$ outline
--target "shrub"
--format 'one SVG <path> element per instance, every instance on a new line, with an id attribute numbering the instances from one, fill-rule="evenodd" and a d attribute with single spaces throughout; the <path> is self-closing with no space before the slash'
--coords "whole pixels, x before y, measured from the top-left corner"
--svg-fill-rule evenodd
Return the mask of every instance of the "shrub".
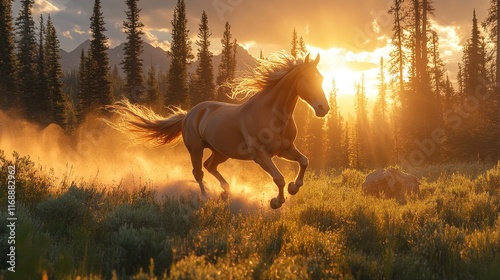
<path id="1" fill-rule="evenodd" d="M 114 232 L 126 225 L 132 228 L 160 228 L 162 224 L 162 214 L 160 210 L 160 206 L 154 203 L 149 203 L 143 200 L 138 200 L 133 203 L 126 203 L 116 206 L 114 210 L 109 215 L 104 223 L 108 231 Z"/>
<path id="2" fill-rule="evenodd" d="M 129 225 L 125 224 L 109 236 L 108 244 L 110 245 L 110 250 L 109 261 L 114 269 L 126 273 L 121 276 L 132 275 L 140 270 L 148 267 L 150 263 L 151 258 L 155 260 L 155 273 L 160 274 L 165 271 L 169 271 L 173 261 L 172 249 L 170 244 L 162 233 L 150 228 L 143 228 L 136 229 Z"/>
<path id="3" fill-rule="evenodd" d="M 100 208 L 102 202 L 103 194 L 95 189 L 87 189 L 71 186 L 68 191 L 57 197 L 49 198 L 37 204 L 34 214 L 43 224 L 43 229 L 57 240 L 64 242 L 76 236 L 87 235 L 94 229 L 99 219 L 102 219 L 102 212 Z"/>
<path id="4" fill-rule="evenodd" d="M 31 208 L 50 194 L 50 191 L 54 189 L 54 183 L 56 179 L 52 171 L 46 172 L 42 167 L 36 168 L 34 163 L 28 155 L 23 157 L 14 151 L 12 161 L 7 159 L 3 150 L 0 150 L 0 170 L 7 170 L 8 166 L 15 166 L 16 172 L 15 176 L 16 194 L 16 203 L 22 203 L 26 206 Z M 0 182 L 5 183 L 8 181 L 8 172 L 0 172 Z M 0 192 L 1 205 L 5 205 L 7 198 L 7 192 Z"/>

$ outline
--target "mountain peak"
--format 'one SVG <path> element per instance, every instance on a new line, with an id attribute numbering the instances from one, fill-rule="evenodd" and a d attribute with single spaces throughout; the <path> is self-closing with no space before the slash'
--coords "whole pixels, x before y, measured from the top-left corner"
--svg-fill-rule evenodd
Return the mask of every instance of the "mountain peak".
<path id="1" fill-rule="evenodd" d="M 156 67 L 157 71 L 164 72 L 168 72 L 170 61 L 170 57 L 166 51 L 159 47 L 155 47 L 144 41 L 142 56 L 144 73 L 146 73 L 150 65 L 152 64 Z M 82 49 L 87 51 L 90 47 L 90 40 L 86 40 L 73 50 L 70 53 L 63 50 L 60 51 L 62 68 L 64 72 L 68 72 L 79 69 L 80 59 Z M 250 53 L 239 44 L 237 47 L 237 71 L 246 71 L 256 65 L 256 60 L 249 54 Z M 120 74 L 124 75 L 120 65 L 123 60 L 124 54 L 124 43 L 121 44 L 108 50 L 108 53 L 111 70 L 115 65 L 119 68 Z M 218 69 L 221 60 L 221 56 L 220 54 L 213 57 L 214 74 L 217 75 Z M 189 71 L 192 72 L 196 69 L 197 61 L 195 61 L 189 66 Z"/>

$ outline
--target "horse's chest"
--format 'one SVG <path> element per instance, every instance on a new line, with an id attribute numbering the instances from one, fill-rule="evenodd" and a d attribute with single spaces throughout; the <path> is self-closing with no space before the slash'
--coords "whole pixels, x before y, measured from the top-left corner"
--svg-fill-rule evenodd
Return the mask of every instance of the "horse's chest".
<path id="1" fill-rule="evenodd" d="M 291 145 L 292 141 L 289 139 L 285 137 L 282 136 L 284 135 L 275 134 L 273 139 L 266 144 L 266 149 L 268 153 L 274 155 L 278 154 L 282 151 L 288 149 Z"/>

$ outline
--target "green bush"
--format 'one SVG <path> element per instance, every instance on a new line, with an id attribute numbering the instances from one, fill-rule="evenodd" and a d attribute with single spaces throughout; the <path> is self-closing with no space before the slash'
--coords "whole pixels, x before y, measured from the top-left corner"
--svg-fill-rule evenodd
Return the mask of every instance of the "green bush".
<path id="1" fill-rule="evenodd" d="M 54 238 L 59 241 L 66 242 L 67 240 L 76 236 L 88 235 L 102 217 L 101 205 L 103 200 L 103 193 L 93 189 L 89 189 L 79 188 L 75 186 L 71 186 L 66 192 L 59 196 L 45 199 L 36 205 L 34 215 L 37 219 L 43 223 L 43 229 L 47 231 Z"/>
<path id="2" fill-rule="evenodd" d="M 131 275 L 137 272 L 142 268 L 148 268 L 151 259 L 155 260 L 155 273 L 160 274 L 165 271 L 169 271 L 173 261 L 172 249 L 169 242 L 162 233 L 150 228 L 143 228 L 136 229 L 129 225 L 125 224 L 115 232 L 110 234 L 108 243 L 111 249 L 109 259 L 112 267 L 118 271 L 123 272 L 127 275 Z"/>
<path id="3" fill-rule="evenodd" d="M 12 161 L 7 159 L 3 150 L 0 150 L 0 171 L 0 181 L 3 184 L 8 181 L 8 172 L 6 172 L 9 166 L 14 166 L 15 168 L 16 203 L 22 203 L 27 207 L 32 207 L 49 195 L 55 188 L 54 183 L 56 180 L 52 170 L 46 171 L 41 167 L 37 168 L 29 156 L 20 156 L 18 153 L 14 152 Z M 0 204 L 3 208 L 7 201 L 7 192 L 2 191 L 0 194 Z"/>

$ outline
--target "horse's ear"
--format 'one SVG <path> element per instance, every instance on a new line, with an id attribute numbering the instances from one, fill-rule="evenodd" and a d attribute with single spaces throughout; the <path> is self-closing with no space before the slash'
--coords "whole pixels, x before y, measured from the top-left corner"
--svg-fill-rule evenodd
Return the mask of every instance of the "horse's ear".
<path id="1" fill-rule="evenodd" d="M 310 60 L 310 54 L 307 54 L 307 55 L 304 61 L 304 64 L 308 64 Z"/>
<path id="2" fill-rule="evenodd" d="M 314 64 L 317 66 L 319 64 L 320 58 L 320 54 L 318 53 L 315 59 Z"/>

